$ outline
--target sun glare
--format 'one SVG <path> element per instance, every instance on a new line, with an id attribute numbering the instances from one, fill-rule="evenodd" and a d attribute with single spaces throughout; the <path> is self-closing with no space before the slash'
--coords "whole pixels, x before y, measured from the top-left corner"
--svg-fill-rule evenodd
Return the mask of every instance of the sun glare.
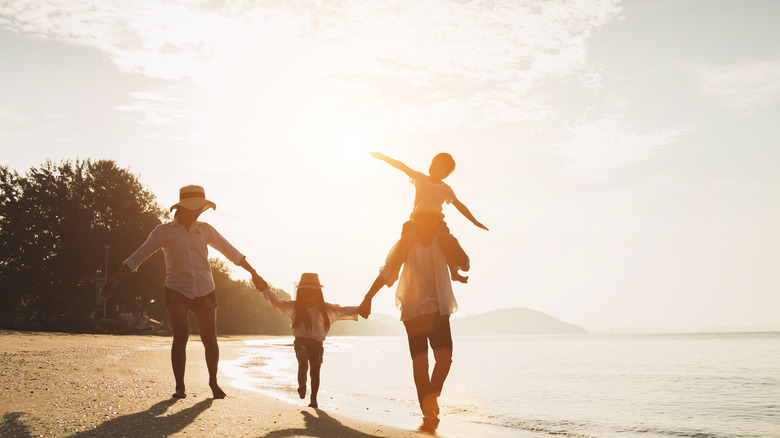
<path id="1" fill-rule="evenodd" d="M 366 139 L 363 135 L 357 132 L 354 132 L 341 136 L 337 141 L 335 149 L 337 151 L 338 157 L 342 162 L 353 163 L 364 160 L 369 157 L 369 153 L 375 149 Z"/>

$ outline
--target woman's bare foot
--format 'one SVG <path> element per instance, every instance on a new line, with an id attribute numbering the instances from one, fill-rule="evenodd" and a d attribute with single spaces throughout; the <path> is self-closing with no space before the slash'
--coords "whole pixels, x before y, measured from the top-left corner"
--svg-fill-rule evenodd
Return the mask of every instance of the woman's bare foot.
<path id="1" fill-rule="evenodd" d="M 310 404 L 307 406 L 314 408 L 318 408 L 318 404 L 316 398 L 312 398 Z"/>
<path id="2" fill-rule="evenodd" d="M 182 386 L 180 387 L 176 387 L 175 391 L 172 397 L 175 398 L 179 399 L 186 398 L 186 393 L 185 388 L 186 387 Z"/>
<path id="3" fill-rule="evenodd" d="M 306 387 L 305 385 L 303 386 L 299 386 L 297 390 L 297 391 L 299 395 L 300 399 L 304 399 L 306 394 Z"/>
<path id="4" fill-rule="evenodd" d="M 212 391 L 214 400 L 215 399 L 223 399 L 226 397 L 226 393 L 216 384 L 218 383 L 210 383 L 209 385 Z"/>

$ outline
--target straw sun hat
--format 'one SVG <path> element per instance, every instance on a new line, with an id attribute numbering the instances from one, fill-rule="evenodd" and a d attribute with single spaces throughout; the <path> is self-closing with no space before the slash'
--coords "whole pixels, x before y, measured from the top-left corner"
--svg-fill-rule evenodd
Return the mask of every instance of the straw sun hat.
<path id="1" fill-rule="evenodd" d="M 303 273 L 300 280 L 296 286 L 299 289 L 303 288 L 310 289 L 322 289 L 323 285 L 320 284 L 318 274 L 316 273 Z"/>
<path id="2" fill-rule="evenodd" d="M 189 185 L 181 188 L 180 191 L 180 200 L 170 208 L 171 211 L 176 208 L 181 207 L 190 210 L 197 210 L 204 211 L 209 208 L 216 209 L 216 205 L 214 202 L 210 201 L 205 198 L 205 191 L 203 187 L 196 185 Z"/>

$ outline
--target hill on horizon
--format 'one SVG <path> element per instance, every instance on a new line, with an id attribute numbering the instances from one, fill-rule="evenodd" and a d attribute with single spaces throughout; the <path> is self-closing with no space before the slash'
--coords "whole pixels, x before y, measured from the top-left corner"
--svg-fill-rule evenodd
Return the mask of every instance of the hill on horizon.
<path id="1" fill-rule="evenodd" d="M 588 333 L 583 327 L 562 321 L 545 313 L 526 308 L 509 308 L 495 310 L 480 314 L 460 317 L 455 316 L 451 320 L 452 335 L 505 335 L 528 334 L 583 334 Z M 406 336 L 404 328 L 398 317 L 379 314 L 372 314 L 367 321 L 361 318 L 357 324 L 351 321 L 342 321 L 334 323 L 329 334 L 333 336 Z"/>
<path id="2" fill-rule="evenodd" d="M 451 319 L 452 331 L 454 335 L 505 335 L 528 334 L 584 334 L 588 333 L 583 327 L 562 321 L 545 313 L 522 307 L 518 308 L 499 309 L 476 315 Z"/>

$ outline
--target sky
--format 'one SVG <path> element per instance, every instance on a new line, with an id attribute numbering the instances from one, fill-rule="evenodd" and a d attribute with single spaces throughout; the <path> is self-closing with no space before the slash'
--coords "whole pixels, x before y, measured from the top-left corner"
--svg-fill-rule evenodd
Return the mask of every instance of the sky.
<path id="1" fill-rule="evenodd" d="M 458 168 L 445 181 L 488 231 L 476 228 L 451 205 L 444 206 L 447 223 L 473 260 L 468 285 L 454 284 L 460 316 L 511 307 L 528 307 L 592 330 L 632 327 L 694 330 L 714 327 L 780 327 L 780 250 L 780 171 L 780 26 L 780 3 L 772 0 L 598 0 L 546 1 L 494 0 L 180 1 L 0 0 L 0 163 L 22 173 L 49 160 L 111 159 L 135 173 L 166 207 L 176 203 L 181 185 L 200 184 L 218 208 L 202 215 L 240 250 L 267 281 L 290 292 L 302 272 L 318 272 L 328 302 L 356 306 L 372 283 L 413 207 L 414 189 L 404 174 L 368 154 L 377 150 L 425 173 L 435 153 L 452 153 Z M 382 290 L 374 300 L 373 312 L 397 316 L 391 289 Z M 248 278 L 239 267 L 235 277 Z"/>

